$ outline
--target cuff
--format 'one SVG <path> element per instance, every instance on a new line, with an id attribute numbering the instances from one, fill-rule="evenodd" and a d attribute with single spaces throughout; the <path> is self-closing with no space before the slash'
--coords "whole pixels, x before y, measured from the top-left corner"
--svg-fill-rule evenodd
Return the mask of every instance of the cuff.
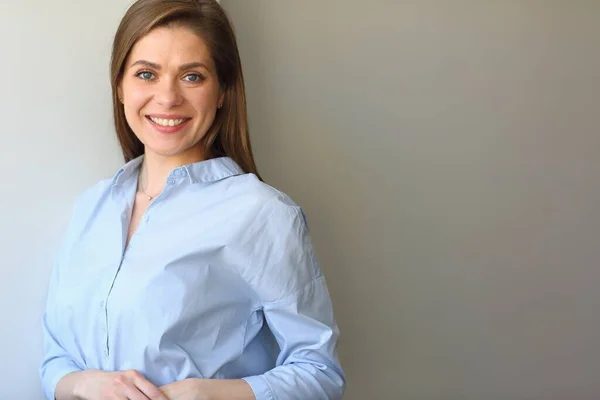
<path id="1" fill-rule="evenodd" d="M 243 378 L 249 385 L 253 391 L 256 400 L 275 400 L 272 389 L 270 385 L 264 376 L 256 375 L 258 376 L 254 376 Z"/>
<path id="2" fill-rule="evenodd" d="M 44 388 L 45 395 L 47 400 L 55 400 L 55 395 L 56 387 L 58 383 L 63 377 L 72 372 L 81 371 L 74 363 L 68 362 L 50 369 L 46 371 L 47 379 L 45 383 Z"/>

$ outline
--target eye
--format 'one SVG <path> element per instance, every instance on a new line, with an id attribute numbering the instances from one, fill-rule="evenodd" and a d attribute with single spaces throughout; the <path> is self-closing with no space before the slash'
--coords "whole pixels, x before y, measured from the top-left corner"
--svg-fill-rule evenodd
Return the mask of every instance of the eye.
<path id="1" fill-rule="evenodd" d="M 205 79 L 202 75 L 194 73 L 192 74 L 190 74 L 186 75 L 184 79 L 189 82 L 196 83 L 198 83 L 204 80 Z"/>
<path id="2" fill-rule="evenodd" d="M 146 71 L 140 71 L 135 75 L 143 80 L 151 80 L 154 78 L 154 74 L 152 72 Z"/>

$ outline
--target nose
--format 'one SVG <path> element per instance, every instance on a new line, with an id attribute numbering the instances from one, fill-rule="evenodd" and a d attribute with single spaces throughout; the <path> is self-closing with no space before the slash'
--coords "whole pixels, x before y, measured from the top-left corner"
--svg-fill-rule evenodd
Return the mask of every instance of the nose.
<path id="1" fill-rule="evenodd" d="M 182 97 L 177 84 L 169 80 L 164 81 L 159 83 L 155 86 L 156 90 L 154 97 L 155 102 L 159 105 L 166 108 L 171 108 L 175 106 L 180 105 L 182 101 Z"/>

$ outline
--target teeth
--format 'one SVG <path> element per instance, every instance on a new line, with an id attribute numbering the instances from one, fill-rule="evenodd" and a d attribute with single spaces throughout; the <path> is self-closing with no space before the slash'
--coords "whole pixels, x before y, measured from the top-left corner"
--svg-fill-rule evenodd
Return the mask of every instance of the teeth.
<path id="1" fill-rule="evenodd" d="M 152 117 L 149 118 L 155 123 L 162 126 L 168 126 L 170 127 L 177 126 L 183 123 L 187 119 L 164 119 Z"/>

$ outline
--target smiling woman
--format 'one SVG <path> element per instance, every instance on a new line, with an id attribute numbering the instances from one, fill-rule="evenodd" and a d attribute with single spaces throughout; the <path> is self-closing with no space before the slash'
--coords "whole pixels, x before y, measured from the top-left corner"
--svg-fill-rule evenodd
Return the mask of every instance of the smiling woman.
<path id="1" fill-rule="evenodd" d="M 288 196 L 262 182 L 254 163 L 248 131 L 243 77 L 235 37 L 224 10 L 213 0 L 139 0 L 127 11 L 115 36 L 111 67 L 115 126 L 126 163 L 114 176 L 91 187 L 77 199 L 67 234 L 54 268 L 44 318 L 45 357 L 39 370 L 47 399 L 191 400 L 196 399 L 340 399 L 346 382 L 336 354 L 338 332 L 327 287 L 313 248 L 303 212 Z"/>
<path id="2" fill-rule="evenodd" d="M 203 138 L 213 123 L 217 110 L 224 100 L 224 94 L 221 89 L 216 69 L 208 48 L 203 39 L 185 27 L 179 26 L 155 28 L 134 45 L 125 65 L 122 79 L 118 87 L 119 100 L 124 104 L 125 116 L 129 126 L 137 138 L 144 146 L 145 155 L 168 157 L 178 157 L 182 164 L 204 158 Z"/>

